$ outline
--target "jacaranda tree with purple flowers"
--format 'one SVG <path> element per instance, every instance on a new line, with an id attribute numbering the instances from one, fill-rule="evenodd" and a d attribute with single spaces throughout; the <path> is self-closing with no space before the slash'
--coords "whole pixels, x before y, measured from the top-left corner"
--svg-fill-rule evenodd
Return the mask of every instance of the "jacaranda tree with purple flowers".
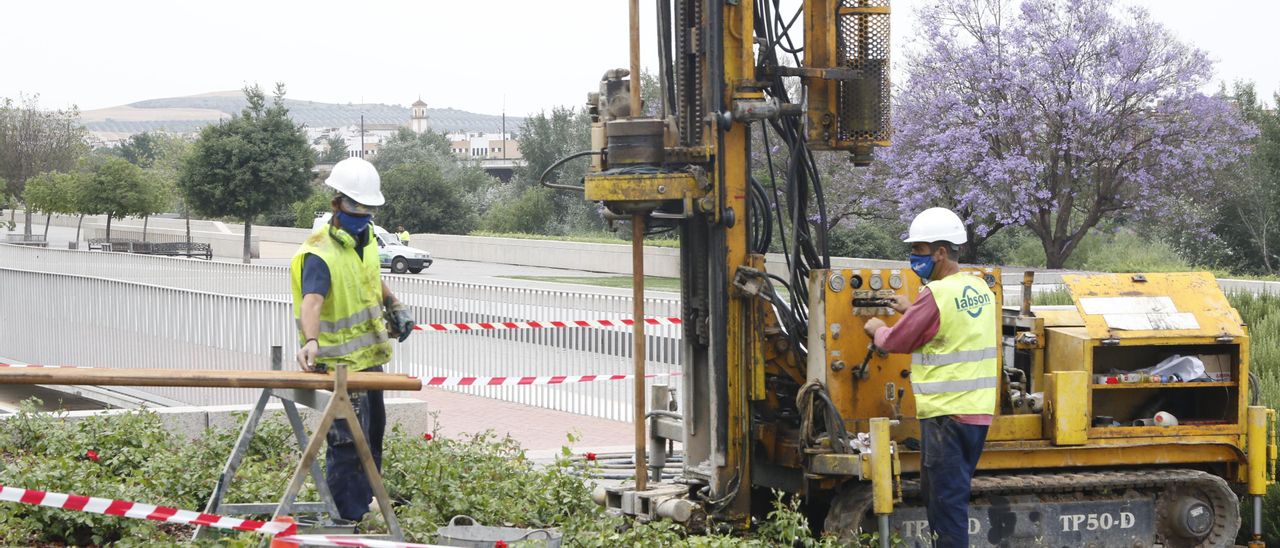
<path id="1" fill-rule="evenodd" d="M 918 43 L 907 57 L 907 81 L 896 96 L 894 144 L 878 154 L 905 219 L 930 206 L 951 207 L 969 222 L 970 240 L 976 246 L 1005 226 L 1023 225 L 1041 240 L 1049 267 L 1061 267 L 1090 229 L 1111 218 L 1160 218 L 1163 223 L 1198 223 L 1178 202 L 1217 200 L 1218 176 L 1241 161 L 1253 132 L 1229 100 L 1201 92 L 1212 79 L 1213 65 L 1204 52 L 1179 40 L 1143 9 L 1118 7 L 1110 0 L 1026 0 L 1017 5 L 998 0 L 942 0 L 919 11 Z"/>

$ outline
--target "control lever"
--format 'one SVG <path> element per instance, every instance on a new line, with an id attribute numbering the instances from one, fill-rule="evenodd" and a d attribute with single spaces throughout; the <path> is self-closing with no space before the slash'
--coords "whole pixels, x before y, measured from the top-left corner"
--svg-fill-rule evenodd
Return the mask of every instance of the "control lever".
<path id="1" fill-rule="evenodd" d="M 853 306 L 856 308 L 869 308 L 886 307 L 893 308 L 896 299 L 891 298 L 853 298 Z"/>
<path id="2" fill-rule="evenodd" d="M 905 393 L 905 389 L 899 388 L 892 382 L 887 382 L 885 386 L 885 399 L 889 402 L 893 409 L 893 418 L 897 419 L 901 417 L 901 406 L 902 398 Z"/>
<path id="3" fill-rule="evenodd" d="M 855 379 L 864 379 L 868 378 L 868 371 L 869 363 L 874 355 L 877 355 L 882 358 L 886 357 L 889 354 L 878 347 L 874 343 L 870 343 L 866 354 L 862 363 L 858 368 L 853 370 L 853 375 Z"/>

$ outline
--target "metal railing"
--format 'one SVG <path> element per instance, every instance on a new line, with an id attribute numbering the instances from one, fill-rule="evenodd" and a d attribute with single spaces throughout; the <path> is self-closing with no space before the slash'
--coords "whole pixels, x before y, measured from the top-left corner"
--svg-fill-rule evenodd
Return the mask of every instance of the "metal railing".
<path id="1" fill-rule="evenodd" d="M 0 356 L 28 362 L 117 367 L 163 367 L 183 369 L 264 369 L 268 363 L 270 345 L 296 348 L 287 268 L 115 253 L 33 249 L 0 245 L 0 348 Z M 626 374 L 631 370 L 632 336 L 630 328 L 570 328 L 417 333 L 396 348 L 389 370 L 422 377 Z M 622 319 L 631 315 L 631 297 L 485 285 L 395 276 L 386 279 L 419 323 L 493 322 L 539 320 Z M 459 391 L 531 405 L 616 420 L 630 420 L 631 380 L 570 385 L 450 388 Z M 647 328 L 649 370 L 653 373 L 679 373 L 681 327 L 662 325 Z M 197 405 L 251 403 L 256 394 L 247 391 L 175 388 L 155 390 L 159 395 Z M 680 306 L 677 299 L 648 298 L 645 305 L 648 316 L 680 316 Z"/>

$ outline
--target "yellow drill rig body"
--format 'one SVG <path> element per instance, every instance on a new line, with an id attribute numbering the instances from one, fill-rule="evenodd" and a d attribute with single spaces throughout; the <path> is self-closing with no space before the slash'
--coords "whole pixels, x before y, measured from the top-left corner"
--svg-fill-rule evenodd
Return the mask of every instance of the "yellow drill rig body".
<path id="1" fill-rule="evenodd" d="M 636 398 L 652 410 L 636 416 L 647 428 L 636 462 L 651 473 L 633 485 L 601 492 L 600 503 L 640 518 L 746 525 L 765 488 L 801 494 L 815 507 L 827 508 L 825 529 L 844 536 L 880 531 L 882 543 L 894 535 L 911 545 L 930 544 L 919 486 L 919 430 L 909 376 L 910 356 L 876 353 L 861 326 L 871 317 L 897 322 L 889 303 L 896 296 L 916 297 L 921 281 L 906 268 L 833 268 L 825 249 L 825 205 L 812 151 L 847 151 L 858 165 L 889 140 L 889 0 L 802 0 L 796 13 L 780 13 L 780 2 L 765 0 L 658 0 L 659 108 L 646 117 L 633 81 L 639 69 L 637 0 L 632 1 L 632 70 L 611 69 L 588 99 L 593 128 L 592 173 L 572 188 L 633 225 L 633 253 L 647 230 L 676 230 L 681 242 L 684 371 L 678 387 L 658 386 Z M 1273 478 L 1275 415 L 1251 397 L 1247 331 L 1209 274 L 1117 274 L 1063 277 L 1075 304 L 1065 307 L 1019 307 L 1000 314 L 1000 400 L 973 486 L 969 528 L 973 545 L 1143 546 L 1216 545 L 1233 542 L 1240 523 L 1240 495 L 1255 503 Z M 1197 358 L 1205 366 L 1202 378 L 1171 381 L 1142 372 L 1173 355 Z M 684 450 L 678 482 L 660 482 L 670 441 Z M 967 268 L 964 275 L 981 276 L 1000 298 L 1005 287 L 999 269 Z M 1149 423 L 1159 411 L 1177 419 L 1174 426 Z M 777 246 L 782 256 L 766 264 L 766 255 Z"/>

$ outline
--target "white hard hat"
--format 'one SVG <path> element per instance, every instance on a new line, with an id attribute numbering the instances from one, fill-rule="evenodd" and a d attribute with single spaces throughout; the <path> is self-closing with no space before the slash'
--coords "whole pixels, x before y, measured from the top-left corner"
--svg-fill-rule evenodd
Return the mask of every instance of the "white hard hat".
<path id="1" fill-rule="evenodd" d="M 951 210 L 939 207 L 932 207 L 918 214 L 911 223 L 908 235 L 904 242 L 911 243 L 923 242 L 929 243 L 944 241 L 959 245 L 967 242 L 967 233 L 961 219 Z"/>
<path id="2" fill-rule="evenodd" d="M 380 177 L 375 167 L 369 162 L 361 158 L 354 157 L 345 159 L 335 164 L 325 184 L 362 205 L 374 207 L 383 205 L 385 201 L 384 197 L 380 190 Z"/>

